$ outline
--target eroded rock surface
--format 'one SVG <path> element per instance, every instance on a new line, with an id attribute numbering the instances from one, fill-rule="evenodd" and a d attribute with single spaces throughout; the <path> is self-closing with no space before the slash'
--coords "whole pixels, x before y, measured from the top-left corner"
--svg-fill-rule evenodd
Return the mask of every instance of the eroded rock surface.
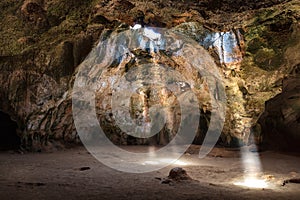
<path id="1" fill-rule="evenodd" d="M 299 53 L 300 38 L 299 33 L 299 4 L 297 0 L 287 1 L 280 0 L 272 1 L 181 1 L 152 1 L 146 2 L 121 0 L 105 1 L 92 0 L 81 2 L 74 0 L 28 0 L 24 1 L 6 0 L 1 2 L 0 41 L 0 110 L 8 114 L 17 123 L 18 133 L 25 147 L 40 149 L 51 141 L 56 140 L 66 142 L 79 142 L 72 116 L 72 104 L 71 97 L 74 78 L 79 65 L 98 42 L 106 38 L 114 31 L 125 30 L 137 23 L 142 25 L 171 28 L 192 38 L 208 50 L 218 66 L 224 80 L 227 98 L 227 112 L 225 124 L 219 143 L 224 145 L 237 146 L 251 142 L 261 143 L 264 139 L 273 138 L 274 128 L 270 132 L 270 124 L 266 118 L 274 118 L 278 138 L 287 137 L 287 141 L 299 141 L 297 133 L 299 117 L 298 102 L 296 88 L 298 77 L 288 77 L 300 62 Z M 199 134 L 195 142 L 202 143 L 205 130 L 210 120 L 210 105 L 201 104 L 201 121 L 203 134 Z M 180 63 L 177 69 L 183 71 L 184 66 L 181 60 L 174 61 L 167 55 L 161 55 L 162 63 L 173 65 Z M 117 143 L 122 143 L 115 129 L 104 125 L 108 135 Z M 144 102 L 142 95 L 133 97 L 134 110 L 144 109 L 141 102 Z M 109 109 L 104 106 L 101 112 L 105 123 L 111 124 Z M 135 51 L 141 63 L 149 58 L 147 53 Z M 153 103 L 162 99 L 153 100 L 158 90 L 148 94 Z M 105 74 L 107 78 L 116 73 L 113 68 Z M 269 101 L 264 109 L 265 102 L 281 92 L 282 94 Z M 108 101 L 103 94 L 98 100 L 103 102 Z M 191 72 L 193 81 L 202 82 Z M 278 109 L 282 114 L 280 119 L 276 117 Z M 208 93 L 202 92 L 200 96 L 205 99 Z M 265 109 L 264 113 L 258 126 L 257 121 Z M 126 138 L 126 143 L 136 143 Z M 130 62 L 129 68 L 137 65 Z M 279 104 L 284 101 L 285 105 L 275 106 Z M 103 92 L 109 95 L 109 90 Z"/>
<path id="2" fill-rule="evenodd" d="M 294 74 L 283 80 L 283 91 L 279 94 L 273 98 L 267 101 L 265 107 L 265 111 L 260 118 L 259 124 L 261 124 L 264 140 L 264 144 L 268 147 L 273 149 L 290 151 L 291 150 L 299 150 L 300 128 L 300 83 L 299 66 L 294 70 L 298 74 Z"/>

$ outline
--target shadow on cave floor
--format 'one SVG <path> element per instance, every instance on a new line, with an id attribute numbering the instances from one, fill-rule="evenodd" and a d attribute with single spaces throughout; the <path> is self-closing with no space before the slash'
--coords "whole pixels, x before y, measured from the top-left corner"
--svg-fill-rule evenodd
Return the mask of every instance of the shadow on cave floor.
<path id="1" fill-rule="evenodd" d="M 17 134 L 16 131 L 17 127 L 17 123 L 11 119 L 9 115 L 5 113 L 0 111 L 0 151 L 11 150 L 15 150 L 19 148 L 20 144 L 20 138 Z"/>

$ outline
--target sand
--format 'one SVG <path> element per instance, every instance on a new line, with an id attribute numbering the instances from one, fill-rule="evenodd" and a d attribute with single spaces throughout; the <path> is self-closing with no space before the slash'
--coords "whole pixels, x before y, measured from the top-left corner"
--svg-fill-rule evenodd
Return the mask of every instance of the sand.
<path id="1" fill-rule="evenodd" d="M 49 153 L 34 153 L 0 152 L 0 199 L 50 199 L 97 199 L 101 200 L 110 199 L 190 199 L 226 199 L 230 200 L 235 199 L 300 199 L 300 184 L 289 183 L 285 186 L 280 185 L 286 179 L 300 177 L 300 156 L 296 154 L 289 155 L 281 153 L 267 151 L 261 152 L 259 156 L 262 163 L 262 173 L 257 176 L 267 182 L 268 187 L 256 189 L 233 184 L 243 180 L 244 174 L 247 174 L 240 155 L 240 151 L 235 151 L 222 148 L 216 148 L 205 158 L 199 159 L 197 153 L 199 146 L 192 146 L 180 160 L 180 164 L 174 164 L 154 172 L 138 174 L 119 172 L 104 165 L 97 160 L 83 147 L 77 147 Z M 185 169 L 192 180 L 178 182 L 174 181 L 167 184 L 162 184 L 161 180 L 168 176 L 169 170 L 175 167 L 181 167 Z M 125 148 L 138 152 L 148 147 L 134 146 Z"/>

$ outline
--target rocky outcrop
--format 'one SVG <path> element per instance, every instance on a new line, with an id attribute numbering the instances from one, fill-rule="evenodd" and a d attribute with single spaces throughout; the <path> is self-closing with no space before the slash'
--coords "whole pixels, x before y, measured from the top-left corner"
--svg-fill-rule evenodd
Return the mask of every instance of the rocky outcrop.
<path id="1" fill-rule="evenodd" d="M 19 1 L 1 1 L 0 42 L 0 110 L 10 116 L 18 124 L 18 132 L 25 147 L 39 149 L 55 140 L 67 142 L 79 142 L 72 116 L 72 103 L 71 99 L 74 77 L 79 65 L 98 42 L 105 39 L 114 31 L 125 30 L 137 23 L 146 26 L 151 26 L 171 28 L 192 38 L 209 51 L 223 76 L 227 99 L 227 114 L 224 128 L 219 143 L 230 146 L 237 146 L 251 142 L 262 143 L 265 139 L 270 144 L 270 123 L 266 119 L 272 118 L 274 109 L 271 105 L 276 105 L 290 93 L 285 90 L 295 86 L 286 80 L 296 80 L 297 78 L 285 79 L 300 62 L 298 51 L 299 47 L 299 4 L 296 0 L 288 1 L 234 1 L 229 0 L 223 1 L 152 1 L 146 2 L 121 0 L 103 1 L 84 1 L 84 3 L 74 0 L 69 1 L 61 0 L 33 0 Z M 104 128 L 111 139 L 117 143 L 127 144 L 142 143 L 122 135 L 111 125 L 110 112 L 104 107 L 101 113 Z M 277 135 L 283 134 L 284 127 L 291 123 L 296 127 L 298 118 L 297 109 L 292 111 L 281 106 L 279 110 L 285 113 L 284 121 L 276 120 L 271 123 L 278 123 Z M 200 122 L 203 128 L 194 142 L 201 143 L 210 120 L 210 112 L 209 105 L 201 106 L 202 117 Z M 140 95 L 132 99 L 135 111 L 143 108 L 142 103 L 145 99 Z M 135 51 L 136 56 L 142 62 L 150 58 L 144 52 Z M 282 96 L 276 103 L 267 103 L 264 110 L 265 102 L 280 93 L 282 89 Z M 176 65 L 168 55 L 161 55 L 163 62 Z M 288 107 L 292 107 L 298 99 L 293 98 L 288 100 Z M 297 139 L 292 129 L 288 129 L 287 135 Z M 112 68 L 106 75 L 107 79 L 115 73 Z M 260 120 L 260 126 L 256 125 L 261 113 L 265 111 Z M 150 100 L 156 95 L 151 93 L 146 95 Z M 135 63 L 130 62 L 127 67 L 136 67 Z M 195 82 L 202 80 L 192 76 Z M 282 79 L 285 84 L 289 86 L 282 87 Z M 109 90 L 103 92 L 109 95 Z M 181 70 L 180 66 L 174 69 Z M 127 142 L 122 142 L 125 137 Z M 104 97 L 100 96 L 99 101 Z"/>
<path id="2" fill-rule="evenodd" d="M 46 14 L 46 12 L 43 7 L 43 1 L 41 0 L 25 0 L 20 10 L 22 16 L 25 22 L 26 22 L 31 25 L 32 25 L 33 28 L 35 28 L 40 31 L 44 31 L 43 30 L 48 28 L 49 27 L 49 23 Z"/>
<path id="3" fill-rule="evenodd" d="M 259 124 L 261 127 L 264 139 L 263 138 L 263 143 L 266 148 L 289 151 L 296 150 L 300 150 L 299 144 L 300 136 L 300 75 L 300 69 L 298 64 L 294 70 L 292 75 L 288 77 L 283 80 L 283 91 L 275 97 L 267 101 L 265 105 L 265 112 L 261 116 L 259 120 Z"/>

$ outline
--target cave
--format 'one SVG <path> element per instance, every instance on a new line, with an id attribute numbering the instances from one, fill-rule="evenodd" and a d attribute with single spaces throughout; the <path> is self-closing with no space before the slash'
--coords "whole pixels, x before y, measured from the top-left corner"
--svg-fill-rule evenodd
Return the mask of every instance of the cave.
<path id="1" fill-rule="evenodd" d="M 118 0 L 1 0 L 0 6 L 0 199 L 69 199 L 112 200 L 116 199 L 151 200 L 172 199 L 176 200 L 263 199 L 283 199 L 298 200 L 300 196 L 300 11 L 299 0 Z"/>
<path id="2" fill-rule="evenodd" d="M 20 137 L 18 136 L 16 131 L 18 127 L 16 122 L 12 120 L 10 116 L 9 115 L 5 113 L 0 111 L 0 127 L 1 131 L 0 142 L 0 150 L 16 150 L 20 147 L 21 141 Z"/>

